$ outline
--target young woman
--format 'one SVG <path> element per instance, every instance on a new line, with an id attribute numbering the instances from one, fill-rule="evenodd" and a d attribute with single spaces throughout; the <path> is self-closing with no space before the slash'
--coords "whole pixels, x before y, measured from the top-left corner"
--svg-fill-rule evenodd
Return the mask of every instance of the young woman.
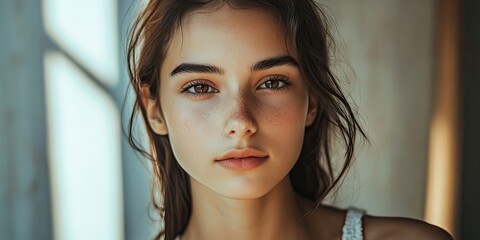
<path id="1" fill-rule="evenodd" d="M 130 138 L 133 147 L 150 158 L 154 164 L 155 176 L 160 197 L 155 202 L 164 222 L 164 228 L 157 238 L 190 240 L 197 239 L 452 239 L 446 232 L 434 226 L 412 219 L 371 217 L 353 208 L 347 211 L 323 205 L 322 200 L 337 184 L 351 164 L 357 135 L 366 137 L 330 69 L 330 56 L 329 47 L 332 43 L 326 24 L 326 18 L 312 0 L 150 0 L 133 26 L 128 45 L 129 71 L 132 85 L 137 95 L 135 109 L 140 111 L 146 123 L 151 149 L 143 150 L 131 136 L 135 110 L 131 117 Z M 342 164 L 333 163 L 330 156 L 334 142 L 344 145 L 344 160 Z"/>

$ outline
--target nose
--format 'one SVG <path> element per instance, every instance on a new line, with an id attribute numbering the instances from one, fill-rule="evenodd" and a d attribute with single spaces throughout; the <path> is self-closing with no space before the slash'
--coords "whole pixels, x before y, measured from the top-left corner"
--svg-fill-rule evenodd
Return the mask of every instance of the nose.
<path id="1" fill-rule="evenodd" d="M 227 116 L 225 126 L 225 133 L 230 137 L 241 137 L 250 136 L 254 134 L 257 130 L 257 124 L 252 114 L 252 110 L 253 104 L 250 103 L 246 96 L 236 97 L 230 102 L 226 108 L 229 113 Z"/>

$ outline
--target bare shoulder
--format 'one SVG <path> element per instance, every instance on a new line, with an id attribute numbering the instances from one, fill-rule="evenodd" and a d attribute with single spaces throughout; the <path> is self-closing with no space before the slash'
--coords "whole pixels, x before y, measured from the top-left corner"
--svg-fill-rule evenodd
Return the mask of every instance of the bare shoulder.
<path id="1" fill-rule="evenodd" d="M 415 240 L 419 239 L 428 240 L 432 239 L 439 240 L 453 240 L 452 236 L 447 232 L 441 228 L 416 219 L 397 217 L 384 217 L 364 215 L 363 219 L 364 239 L 369 240 L 389 239 L 396 240 Z M 342 239 L 342 230 L 345 220 L 347 209 L 343 209 L 332 206 L 322 204 L 312 215 L 308 224 L 311 231 L 311 236 L 314 236 L 313 239 Z M 306 205 L 307 207 L 311 209 L 312 205 Z"/>
<path id="2" fill-rule="evenodd" d="M 448 240 L 452 240 L 451 235 L 441 228 L 422 221 L 408 218 L 390 217 L 378 217 L 366 215 L 364 218 L 364 229 L 365 239 L 373 239 L 371 240 L 380 239 L 423 239 L 427 240 L 431 239 Z"/>

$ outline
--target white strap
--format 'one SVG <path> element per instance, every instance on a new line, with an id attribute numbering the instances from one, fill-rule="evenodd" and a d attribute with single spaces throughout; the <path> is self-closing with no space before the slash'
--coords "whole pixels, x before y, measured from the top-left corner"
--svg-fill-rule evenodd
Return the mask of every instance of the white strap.
<path id="1" fill-rule="evenodd" d="M 350 207 L 347 212 L 345 219 L 345 223 L 342 230 L 342 240 L 363 240 L 362 218 L 365 213 L 365 211 L 357 208 Z"/>

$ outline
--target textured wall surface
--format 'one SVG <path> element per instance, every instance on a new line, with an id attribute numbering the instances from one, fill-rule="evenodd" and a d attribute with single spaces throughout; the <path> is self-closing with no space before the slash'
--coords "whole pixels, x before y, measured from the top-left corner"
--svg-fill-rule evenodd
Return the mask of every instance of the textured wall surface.
<path id="1" fill-rule="evenodd" d="M 361 120 L 371 141 L 371 145 L 366 144 L 358 154 L 357 163 L 351 170 L 336 199 L 336 205 L 343 207 L 353 205 L 367 209 L 370 214 L 404 216 L 423 219 L 426 178 L 428 136 L 433 80 L 435 2 L 431 0 L 424 1 L 376 0 L 344 1 L 320 0 L 326 7 L 327 13 L 332 16 L 337 27 L 338 43 L 340 77 L 348 85 L 352 98 L 357 104 Z M 342 62 L 350 62 L 350 67 Z"/>
<path id="2" fill-rule="evenodd" d="M 0 136 L 0 239 L 13 239 L 17 240 L 30 239 L 51 239 L 51 209 L 50 204 L 46 144 L 47 133 L 45 128 L 46 124 L 44 100 L 43 66 L 42 59 L 42 45 L 44 38 L 41 27 L 40 1 L 18 0 L 16 1 L 0 1 Z"/>
<path id="3" fill-rule="evenodd" d="M 55 207 L 51 192 L 54 192 L 55 181 L 51 179 L 50 170 L 52 153 L 48 149 L 53 145 L 47 140 L 52 139 L 52 127 L 47 127 L 52 121 L 46 115 L 49 109 L 46 98 L 46 76 L 44 57 L 46 52 L 53 50 L 59 52 L 71 62 L 75 60 L 67 49 L 62 48 L 45 27 L 45 20 L 52 15 L 46 16 L 45 10 L 57 10 L 58 5 L 71 5 L 80 1 L 1 0 L 0 5 L 0 183 L 0 239 L 24 240 L 22 239 L 53 239 L 57 230 L 69 232 L 55 224 L 55 216 L 51 214 Z M 145 163 L 134 153 L 123 136 L 115 143 L 122 144 L 123 182 L 117 185 L 123 185 L 125 226 L 117 231 L 124 232 L 125 239 L 151 239 L 155 230 L 148 215 L 150 199 L 150 176 Z M 128 82 L 123 55 L 107 58 L 123 68 L 119 74 L 120 82 L 114 86 L 104 87 L 100 84 L 94 85 L 101 89 L 113 99 L 120 112 L 124 100 L 126 86 Z M 127 28 L 131 20 L 127 15 L 136 13 L 131 8 L 132 0 L 112 0 L 114 7 L 109 8 L 117 17 L 113 21 L 121 27 L 121 31 L 112 31 L 110 38 L 124 40 Z M 60 18 L 51 22 L 65 24 L 66 20 L 73 20 L 84 25 L 99 11 L 86 12 L 77 11 L 70 19 Z M 85 199 L 77 199 L 75 208 L 85 212 L 84 203 L 88 200 L 94 199 L 99 196 L 91 189 L 84 189 L 92 194 L 85 194 Z M 86 43 L 95 38 L 86 34 L 77 38 L 77 43 Z M 80 24 L 71 26 L 72 32 L 79 33 Z M 101 219 L 103 212 L 92 216 L 91 221 Z M 86 68 L 79 67 L 83 73 L 96 79 L 93 75 L 88 73 Z M 113 50 L 123 54 L 124 44 Z M 105 22 L 99 22 L 93 30 L 97 30 Z M 72 78 L 66 77 L 63 82 L 71 82 Z M 96 154 L 92 149 L 81 151 Z M 108 1 L 97 1 L 100 6 Z M 55 65 L 54 69 L 61 69 L 60 65 Z M 126 110 L 121 113 L 126 115 L 130 112 Z M 91 142 L 99 140 L 93 136 Z M 67 118 L 61 118 L 65 123 Z M 70 160 L 65 158 L 61 162 Z M 112 125 L 119 124 L 115 121 Z M 103 116 L 97 116 L 100 120 Z M 91 228 L 87 232 L 93 232 Z"/>

